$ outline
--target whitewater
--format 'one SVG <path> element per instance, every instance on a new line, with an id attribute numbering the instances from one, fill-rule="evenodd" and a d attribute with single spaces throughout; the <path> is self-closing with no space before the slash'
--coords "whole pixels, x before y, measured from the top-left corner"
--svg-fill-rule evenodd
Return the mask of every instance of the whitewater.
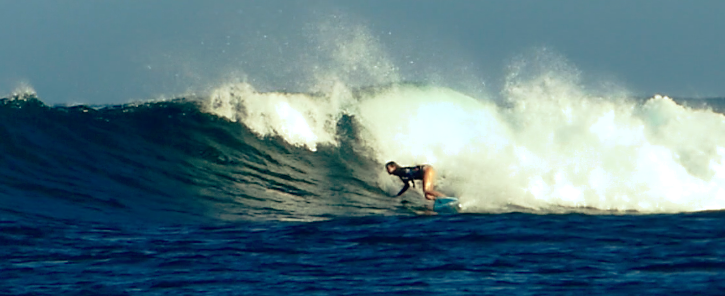
<path id="1" fill-rule="evenodd" d="M 364 152 L 380 164 L 393 160 L 407 164 L 432 164 L 439 172 L 441 189 L 453 196 L 460 196 L 467 211 L 485 213 L 510 204 L 543 211 L 560 210 L 577 211 L 577 208 L 652 213 L 717 210 L 725 206 L 723 158 L 725 140 L 717 137 L 725 128 L 724 116 L 706 108 L 692 108 L 660 95 L 644 100 L 626 97 L 605 97 L 590 95 L 576 85 L 549 75 L 543 75 L 527 81 L 510 81 L 502 94 L 506 98 L 502 105 L 488 98 L 475 98 L 444 87 L 403 84 L 356 92 L 350 90 L 332 94 L 318 95 L 256 92 L 250 84 L 229 84 L 214 91 L 206 108 L 208 112 L 244 124 L 260 137 L 279 136 L 289 144 L 315 151 L 319 145 L 337 146 L 335 123 L 345 114 L 361 124 L 360 138 Z M 378 170 L 380 187 L 392 188 L 384 170 Z"/>

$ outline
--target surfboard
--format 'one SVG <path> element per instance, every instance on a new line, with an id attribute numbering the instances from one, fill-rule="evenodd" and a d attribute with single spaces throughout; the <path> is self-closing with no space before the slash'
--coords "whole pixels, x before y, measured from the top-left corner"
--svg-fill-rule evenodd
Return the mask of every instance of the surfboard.
<path id="1" fill-rule="evenodd" d="M 454 197 L 440 197 L 435 199 L 434 206 L 434 211 L 438 213 L 444 213 L 449 214 L 458 213 L 460 209 L 460 205 L 458 199 Z"/>

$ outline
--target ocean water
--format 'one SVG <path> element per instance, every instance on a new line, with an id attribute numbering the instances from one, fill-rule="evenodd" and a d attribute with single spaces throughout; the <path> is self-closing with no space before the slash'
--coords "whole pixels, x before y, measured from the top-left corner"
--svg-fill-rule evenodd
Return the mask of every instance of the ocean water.
<path id="1" fill-rule="evenodd" d="M 398 294 L 494 295 L 601 294 L 723 294 L 725 235 L 725 121 L 720 100 L 673 99 L 665 96 L 636 98 L 620 95 L 593 95 L 566 81 L 544 75 L 507 84 L 501 98 L 478 97 L 435 85 L 396 83 L 318 93 L 261 92 L 248 83 L 225 83 L 206 95 L 118 105 L 48 106 L 32 92 L 19 92 L 0 100 L 0 295 L 274 295 L 287 294 L 342 295 Z M 437 169 L 436 189 L 461 199 L 461 214 L 437 215 L 421 195 L 420 184 L 401 197 L 392 197 L 403 184 L 385 173 L 382 165 L 391 159 L 405 165 L 428 163 Z"/>

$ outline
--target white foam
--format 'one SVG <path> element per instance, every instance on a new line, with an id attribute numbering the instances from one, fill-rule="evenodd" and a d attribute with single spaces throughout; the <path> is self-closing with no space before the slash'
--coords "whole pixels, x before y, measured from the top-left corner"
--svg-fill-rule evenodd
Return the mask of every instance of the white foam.
<path id="1" fill-rule="evenodd" d="M 289 143 L 296 146 L 304 146 L 313 151 L 317 150 L 317 145 L 322 144 L 336 145 L 335 137 L 337 121 L 341 115 L 340 105 L 329 97 L 322 96 L 318 97 L 302 94 L 274 93 L 257 93 L 251 85 L 243 83 L 225 85 L 212 92 L 206 110 L 212 113 L 229 119 L 233 121 L 240 121 L 261 137 L 274 136 L 279 136 Z"/>
<path id="2" fill-rule="evenodd" d="M 17 99 L 25 99 L 28 97 L 32 96 L 36 96 L 37 94 L 34 88 L 27 82 L 22 81 L 18 83 L 18 84 L 13 91 L 9 95 L 9 97 Z"/>
<path id="3" fill-rule="evenodd" d="M 461 196 L 469 207 L 485 208 L 506 203 L 538 208 L 558 206 L 653 212 L 671 212 L 721 209 L 725 207 L 725 185 L 723 155 L 725 144 L 725 119 L 722 115 L 705 110 L 694 110 L 678 105 L 670 98 L 657 96 L 640 105 L 624 100 L 607 100 L 568 93 L 551 94 L 551 100 L 541 99 L 541 90 L 534 89 L 535 96 L 524 95 L 523 101 L 515 101 L 512 108 L 500 108 L 485 100 L 477 101 L 454 92 L 437 89 L 425 90 L 393 91 L 362 105 L 365 126 L 376 136 L 374 145 L 380 163 L 392 159 L 405 164 L 430 163 L 439 169 L 443 177 L 454 177 L 441 183 L 446 189 Z"/>

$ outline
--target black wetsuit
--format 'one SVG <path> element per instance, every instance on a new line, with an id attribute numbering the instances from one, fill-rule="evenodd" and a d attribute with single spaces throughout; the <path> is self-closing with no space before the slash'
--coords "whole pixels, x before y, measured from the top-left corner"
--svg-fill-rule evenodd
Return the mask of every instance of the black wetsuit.
<path id="1" fill-rule="evenodd" d="M 406 184 L 402 189 L 397 195 L 398 196 L 402 195 L 410 187 L 410 183 L 413 183 L 413 187 L 415 187 L 415 183 L 414 180 L 422 180 L 424 176 L 425 170 L 425 165 L 418 165 L 420 166 L 409 167 L 405 167 L 398 169 L 395 173 L 395 175 L 399 176 L 401 180 Z"/>
<path id="2" fill-rule="evenodd" d="M 403 182 L 407 182 L 415 180 L 422 180 L 424 175 L 424 168 L 423 164 L 418 166 L 412 167 L 406 167 L 400 168 L 401 172 L 399 176 Z"/>

